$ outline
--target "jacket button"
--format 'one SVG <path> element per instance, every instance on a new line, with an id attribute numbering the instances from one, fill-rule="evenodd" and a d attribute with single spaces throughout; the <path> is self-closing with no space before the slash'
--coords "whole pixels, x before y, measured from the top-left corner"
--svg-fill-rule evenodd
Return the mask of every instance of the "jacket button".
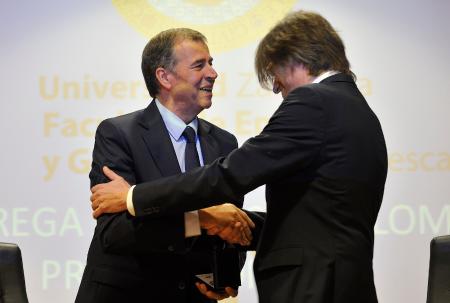
<path id="1" fill-rule="evenodd" d="M 173 252 L 175 250 L 173 245 L 170 245 L 167 247 L 168 251 Z"/>
<path id="2" fill-rule="evenodd" d="M 178 287 L 180 290 L 184 290 L 185 288 L 185 283 L 182 281 L 180 281 L 178 285 Z"/>

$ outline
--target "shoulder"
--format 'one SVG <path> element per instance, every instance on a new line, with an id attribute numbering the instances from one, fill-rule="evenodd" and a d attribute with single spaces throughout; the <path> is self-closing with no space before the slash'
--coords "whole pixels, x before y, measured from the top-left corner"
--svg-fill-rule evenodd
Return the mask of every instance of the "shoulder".
<path id="1" fill-rule="evenodd" d="M 140 110 L 118 116 L 105 119 L 99 125 L 96 132 L 102 132 L 116 130 L 125 130 L 132 129 L 140 120 L 142 116 L 144 110 Z"/>
<path id="2" fill-rule="evenodd" d="M 276 112 L 276 114 L 292 114 L 296 115 L 298 111 L 301 113 L 311 109 L 318 109 L 322 108 L 323 95 L 318 87 L 314 84 L 309 84 L 293 89 L 285 98 L 281 103 L 279 107 Z"/>
<path id="3" fill-rule="evenodd" d="M 354 78 L 350 75 L 341 73 L 326 78 L 318 83 L 313 83 L 297 88 L 297 93 L 315 95 L 323 100 L 333 100 L 347 94 L 355 94 L 358 90 Z"/>
<path id="4" fill-rule="evenodd" d="M 223 129 L 218 126 L 211 123 L 203 119 L 199 118 L 199 123 L 201 124 L 203 129 L 207 129 L 210 135 L 214 137 L 219 141 L 226 144 L 235 145 L 237 146 L 237 140 L 235 136 L 229 132 Z"/>
<path id="5" fill-rule="evenodd" d="M 292 108 L 301 108 L 305 107 L 310 108 L 320 108 L 325 109 L 334 102 L 343 98 L 349 94 L 353 94 L 357 91 L 356 86 L 353 81 L 323 81 L 319 83 L 313 83 L 298 87 L 291 91 L 282 102 L 281 108 L 289 107 Z"/>
<path id="6" fill-rule="evenodd" d="M 291 91 L 285 99 L 285 101 L 297 101 L 305 99 L 307 100 L 309 99 L 318 98 L 320 94 L 321 89 L 320 84 L 310 84 L 302 86 L 296 88 Z"/>
<path id="7" fill-rule="evenodd" d="M 142 115 L 144 110 L 142 109 L 137 111 L 136 111 L 122 115 L 105 119 L 99 124 L 101 125 L 105 124 L 114 125 L 118 127 L 121 127 L 136 123 L 140 119 Z"/>

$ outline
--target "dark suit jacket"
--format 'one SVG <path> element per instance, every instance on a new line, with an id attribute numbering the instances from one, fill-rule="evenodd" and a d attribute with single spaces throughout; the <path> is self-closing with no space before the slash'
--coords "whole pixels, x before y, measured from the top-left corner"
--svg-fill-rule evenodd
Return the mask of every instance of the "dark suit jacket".
<path id="1" fill-rule="evenodd" d="M 254 269 L 260 302 L 357 303 L 377 303 L 372 266 L 374 235 L 373 229 L 381 203 L 387 171 L 387 158 L 384 138 L 378 119 L 369 107 L 350 76 L 339 73 L 318 83 L 295 88 L 283 101 L 259 136 L 250 139 L 225 158 L 220 158 L 213 163 L 184 175 L 139 185 L 134 189 L 134 204 L 138 216 L 150 215 L 156 218 L 233 199 L 266 183 L 267 215 L 261 235 L 254 264 Z"/>
<path id="2" fill-rule="evenodd" d="M 192 250 L 186 251 L 184 231 L 184 216 L 182 212 L 162 218 L 135 218 L 124 212 L 123 213 L 102 215 L 98 220 L 87 258 L 87 263 L 76 301 L 81 303 L 94 302 L 211 302 L 198 292 L 193 283 L 194 274 L 209 272 L 209 263 L 201 249 L 209 246 L 208 236 L 198 238 Z M 93 154 L 92 169 L 90 173 L 91 186 L 108 181 L 102 172 L 102 166 L 107 165 L 131 184 L 136 184 L 176 174 L 181 172 L 169 135 L 155 103 L 153 101 L 146 109 L 103 121 L 97 129 Z M 236 138 L 229 133 L 199 118 L 199 133 L 204 163 L 210 163 L 218 157 L 226 155 L 238 146 Z"/>

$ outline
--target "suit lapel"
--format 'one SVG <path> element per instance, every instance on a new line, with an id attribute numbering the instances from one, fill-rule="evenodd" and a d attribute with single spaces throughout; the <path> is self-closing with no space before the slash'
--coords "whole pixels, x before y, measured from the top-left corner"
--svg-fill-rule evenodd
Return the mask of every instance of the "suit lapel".
<path id="1" fill-rule="evenodd" d="M 220 156 L 220 147 L 217 141 L 211 134 L 211 126 L 203 120 L 199 118 L 198 121 L 198 134 L 199 132 L 201 150 L 202 150 L 204 164 L 208 164 L 213 162 L 217 158 Z"/>
<path id="2" fill-rule="evenodd" d="M 143 127 L 142 136 L 144 141 L 156 165 L 160 171 L 163 177 L 181 173 L 177 158 L 168 132 L 161 117 L 154 100 L 153 100 L 143 113 L 142 118 L 139 123 Z"/>

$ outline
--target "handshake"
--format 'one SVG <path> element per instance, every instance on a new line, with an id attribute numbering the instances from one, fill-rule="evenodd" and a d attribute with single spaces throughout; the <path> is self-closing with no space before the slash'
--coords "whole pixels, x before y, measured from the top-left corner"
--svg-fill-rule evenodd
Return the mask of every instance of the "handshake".
<path id="1" fill-rule="evenodd" d="M 198 210 L 199 215 L 200 227 L 206 230 L 208 235 L 217 235 L 225 241 L 231 244 L 239 244 L 245 246 L 251 245 L 252 237 L 251 228 L 255 228 L 255 225 L 245 212 L 231 203 L 226 203 Z M 114 213 L 127 211 L 127 196 L 130 185 L 126 180 L 107 167 L 105 166 L 102 171 L 112 181 L 105 183 L 99 184 L 91 188 L 92 195 L 90 199 L 93 212 L 93 217 L 97 219 L 100 216 L 105 213 Z"/>
<path id="2" fill-rule="evenodd" d="M 245 246 L 251 245 L 252 237 L 251 229 L 255 227 L 254 222 L 250 219 L 246 213 L 234 205 L 229 203 L 218 205 L 198 210 L 200 224 L 201 228 L 206 230 L 208 235 L 217 235 L 225 241 L 231 244 L 239 244 Z"/>

